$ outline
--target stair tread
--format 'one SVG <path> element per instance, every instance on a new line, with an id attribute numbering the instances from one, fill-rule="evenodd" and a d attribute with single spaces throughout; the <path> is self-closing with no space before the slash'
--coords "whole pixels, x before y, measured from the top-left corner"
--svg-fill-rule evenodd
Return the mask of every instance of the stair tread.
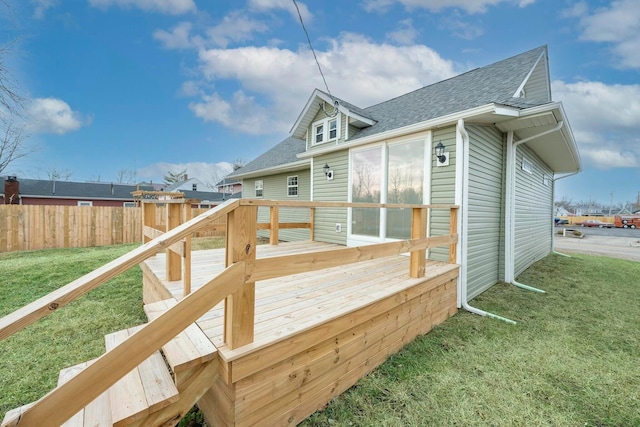
<path id="1" fill-rule="evenodd" d="M 110 407 L 109 393 L 105 392 L 76 414 L 62 425 L 64 427 L 80 427 L 84 426 L 101 427 L 112 426 L 111 412 Z M 59 374 L 58 387 L 71 379 L 94 361 L 84 362 L 61 370 Z"/>
<path id="2" fill-rule="evenodd" d="M 141 418 L 146 415 L 166 406 L 178 400 L 178 391 L 169 372 L 160 352 L 156 352 L 110 388 L 109 393 L 111 404 L 112 421 L 114 426 L 123 425 Z M 105 335 L 105 341 L 107 352 L 135 333 L 141 326 Z"/>
<path id="3" fill-rule="evenodd" d="M 185 369 L 210 361 L 216 356 L 217 349 L 196 323 L 192 324 L 170 341 L 163 346 L 163 352 L 169 364 L 174 372 L 178 373 Z M 151 322 L 172 307 L 178 303 L 175 299 L 168 299 L 148 304 L 146 304 L 144 308 L 148 318 Z"/>

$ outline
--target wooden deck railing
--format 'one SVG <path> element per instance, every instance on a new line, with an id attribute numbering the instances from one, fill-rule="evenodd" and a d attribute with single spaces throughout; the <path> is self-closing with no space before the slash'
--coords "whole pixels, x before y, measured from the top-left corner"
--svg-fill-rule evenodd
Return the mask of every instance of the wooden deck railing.
<path id="1" fill-rule="evenodd" d="M 227 237 L 226 242 L 226 269 L 157 318 L 150 322 L 122 343 L 102 356 L 66 383 L 47 394 L 8 425 L 59 425 L 79 411 L 179 333 L 220 302 L 225 299 L 225 344 L 232 349 L 253 342 L 255 282 L 297 273 L 339 266 L 409 252 L 411 256 L 409 274 L 413 277 L 423 277 L 425 272 L 425 252 L 427 248 L 447 245 L 450 249 L 450 262 L 454 263 L 457 241 L 457 207 L 448 205 L 401 205 L 366 203 L 314 202 L 288 202 L 257 200 L 231 200 L 170 230 L 117 259 L 5 317 L 0 320 L 0 339 L 4 339 L 114 277 L 161 251 L 172 247 L 195 232 L 226 216 Z M 312 209 L 311 220 L 306 226 L 313 230 L 313 210 L 319 208 L 412 208 L 411 239 L 358 247 L 346 247 L 322 252 L 256 259 L 257 212 L 258 206 L 268 206 L 271 211 L 269 229 L 275 237 L 282 224 L 278 223 L 278 207 L 291 207 Z M 444 236 L 426 237 L 428 209 L 446 209 L 450 211 L 450 233 Z M 184 246 L 185 252 L 190 252 L 190 247 Z"/>

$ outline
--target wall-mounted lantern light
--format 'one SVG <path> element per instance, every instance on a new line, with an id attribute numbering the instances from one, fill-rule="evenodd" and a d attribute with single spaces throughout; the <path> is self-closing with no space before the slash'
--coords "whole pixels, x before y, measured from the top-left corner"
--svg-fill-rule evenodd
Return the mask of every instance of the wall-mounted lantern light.
<path id="1" fill-rule="evenodd" d="M 435 155 L 438 161 L 437 160 L 436 166 L 448 166 L 449 164 L 449 153 L 445 151 L 445 146 L 441 143 L 443 142 L 438 142 L 438 143 L 434 148 Z"/>
<path id="2" fill-rule="evenodd" d="M 327 163 L 326 162 L 323 168 L 323 173 L 324 171 L 326 178 L 327 176 L 327 180 L 332 180 L 333 178 L 333 171 Z"/>

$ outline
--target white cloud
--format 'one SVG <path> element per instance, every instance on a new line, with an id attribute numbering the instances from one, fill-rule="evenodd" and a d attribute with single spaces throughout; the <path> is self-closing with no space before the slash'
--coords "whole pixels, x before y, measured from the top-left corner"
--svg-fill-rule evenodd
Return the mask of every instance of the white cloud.
<path id="1" fill-rule="evenodd" d="M 36 19 L 44 19 L 46 11 L 56 6 L 57 4 L 57 0 L 34 0 L 30 1 L 35 5 L 34 9 L 33 18 Z"/>
<path id="2" fill-rule="evenodd" d="M 60 135 L 77 130 L 88 122 L 84 122 L 80 114 L 72 110 L 70 106 L 65 102 L 59 99 L 53 98 L 36 98 L 31 103 L 29 107 L 29 131 L 36 133 L 54 133 Z"/>
<path id="3" fill-rule="evenodd" d="M 419 33 L 414 27 L 411 19 L 406 19 L 399 22 L 400 28 L 397 30 L 386 34 L 386 38 L 397 43 L 401 45 L 409 45 L 414 44 L 415 40 Z"/>
<path id="4" fill-rule="evenodd" d="M 567 83 L 560 81 L 553 81 L 552 86 L 554 98 L 563 102 L 581 152 L 584 158 L 589 161 L 594 168 L 604 169 L 616 167 L 639 167 L 640 151 L 640 95 L 640 85 L 609 85 L 599 82 L 589 82 Z"/>
<path id="5" fill-rule="evenodd" d="M 232 163 L 228 162 L 207 163 L 203 162 L 175 163 L 159 162 L 141 168 L 136 171 L 137 178 L 144 180 L 152 180 L 157 183 L 161 183 L 164 176 L 170 172 L 175 173 L 185 170 L 190 178 L 196 178 L 206 185 L 213 186 L 225 176 L 233 171 Z"/>
<path id="6" fill-rule="evenodd" d="M 609 43 L 613 52 L 619 59 L 619 65 L 624 68 L 640 68 L 640 21 L 640 11 L 637 0 L 620 0 L 611 2 L 609 7 L 597 9 L 590 14 L 585 3 L 581 3 L 566 11 L 564 16 L 571 16 L 580 18 L 580 26 L 582 30 L 581 39 L 587 41 Z"/>
<path id="7" fill-rule="evenodd" d="M 196 47 L 198 46 L 197 40 L 193 40 L 190 35 L 193 25 L 189 22 L 182 22 L 174 26 L 170 31 L 162 30 L 156 30 L 153 34 L 153 38 L 161 42 L 166 49 L 184 49 Z"/>
<path id="8" fill-rule="evenodd" d="M 471 40 L 480 37 L 484 32 L 483 28 L 476 25 L 471 24 L 462 20 L 458 18 L 451 17 L 442 20 L 441 22 L 444 30 L 451 31 L 454 36 L 467 40 Z"/>
<path id="9" fill-rule="evenodd" d="M 200 117 L 206 120 L 217 121 L 240 132 L 261 133 L 287 132 L 314 88 L 325 89 L 311 52 L 305 49 L 294 51 L 272 47 L 242 47 L 234 49 L 217 49 L 201 50 L 199 55 L 203 77 L 211 83 L 219 79 L 236 80 L 242 89 L 229 98 L 220 92 L 203 97 L 202 102 L 191 103 L 191 109 Z M 356 105 L 363 107 L 409 92 L 423 86 L 452 76 L 454 72 L 452 63 L 442 58 L 434 51 L 426 46 L 420 45 L 398 47 L 387 44 L 376 44 L 361 36 L 343 33 L 337 40 L 333 40 L 327 51 L 317 50 L 317 55 L 332 93 Z"/>
<path id="10" fill-rule="evenodd" d="M 297 10 L 293 2 L 289 0 L 249 0 L 248 5 L 251 10 L 264 12 L 265 11 L 269 11 L 275 9 L 282 9 L 287 11 L 297 20 L 299 19 Z M 305 23 L 307 23 L 312 19 L 312 15 L 304 2 L 297 1 L 297 5 Z"/>
<path id="11" fill-rule="evenodd" d="M 362 3 L 364 8 L 368 13 L 373 11 L 383 13 L 387 11 L 394 3 L 399 3 L 409 10 L 421 8 L 436 12 L 449 8 L 456 8 L 461 9 L 471 14 L 478 13 L 484 13 L 489 6 L 493 6 L 502 3 L 509 3 L 516 4 L 520 7 L 525 7 L 535 2 L 535 0 L 366 0 Z"/>
<path id="12" fill-rule="evenodd" d="M 239 42 L 251 40 L 254 32 L 265 32 L 269 29 L 265 23 L 248 18 L 246 14 L 240 11 L 235 11 L 224 17 L 221 23 L 207 30 L 208 39 L 216 46 L 223 47 L 227 47 L 230 42 Z"/>
<path id="13" fill-rule="evenodd" d="M 174 15 L 177 15 L 196 11 L 196 6 L 193 0 L 89 0 L 89 2 L 92 6 L 105 9 L 113 6 L 117 6 L 121 8 L 136 8 L 147 11 L 157 12 Z"/>

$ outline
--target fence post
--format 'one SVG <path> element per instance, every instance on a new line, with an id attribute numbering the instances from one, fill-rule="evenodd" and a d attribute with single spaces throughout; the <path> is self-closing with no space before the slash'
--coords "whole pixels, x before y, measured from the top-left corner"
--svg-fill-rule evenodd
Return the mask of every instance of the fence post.
<path id="1" fill-rule="evenodd" d="M 239 290 L 231 294 L 225 299 L 224 336 L 225 343 L 232 349 L 251 343 L 254 339 L 255 307 L 255 282 L 246 282 Z M 253 268 L 256 255 L 256 238 L 257 206 L 239 206 L 227 215 L 227 232 L 226 263 L 227 267 L 238 261 L 246 261 L 246 271 L 244 277 L 248 275 Z"/>
<path id="2" fill-rule="evenodd" d="M 458 234 L 457 233 L 458 211 L 458 207 L 452 207 L 450 210 L 450 235 Z M 455 264 L 457 259 L 457 240 L 456 243 L 451 243 L 449 247 L 449 263 Z"/>
<path id="3" fill-rule="evenodd" d="M 278 245 L 279 239 L 279 210 L 278 206 L 270 206 L 270 245 Z"/>
<path id="4" fill-rule="evenodd" d="M 413 239 L 423 238 L 426 237 L 426 224 L 427 212 L 426 208 L 412 208 L 411 237 Z M 410 252 L 410 277 L 417 278 L 425 276 L 426 256 L 426 249 L 415 251 Z"/>
<path id="5" fill-rule="evenodd" d="M 145 236 L 145 227 L 149 227 L 156 228 L 155 220 L 156 212 L 156 207 L 155 203 L 146 202 L 142 199 L 141 203 L 143 214 L 142 240 L 143 244 L 153 240 L 149 237 Z"/>

